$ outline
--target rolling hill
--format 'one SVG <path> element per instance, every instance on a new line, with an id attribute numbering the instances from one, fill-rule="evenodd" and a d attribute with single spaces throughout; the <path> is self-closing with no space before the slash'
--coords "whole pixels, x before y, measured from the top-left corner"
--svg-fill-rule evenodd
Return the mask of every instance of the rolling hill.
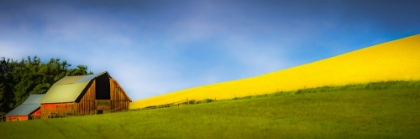
<path id="1" fill-rule="evenodd" d="M 77 116 L 20 122 L 0 122 L 0 139 L 31 139 L 35 138 L 76 139 L 84 138 L 95 139 L 110 139 L 114 138 L 135 139 L 144 138 L 159 139 L 174 138 L 178 139 L 205 138 L 241 139 L 254 138 L 276 139 L 280 138 L 331 139 L 381 139 L 386 138 L 409 139 L 420 138 L 420 124 L 418 103 L 420 105 L 420 81 L 390 81 L 388 82 L 376 82 L 364 84 L 357 84 L 333 87 L 322 87 L 314 89 L 305 89 L 295 91 L 269 94 L 215 102 L 180 106 L 159 109 L 141 110 L 95 115 Z"/>
<path id="2" fill-rule="evenodd" d="M 149 106 L 180 102 L 188 100 L 218 99 L 229 99 L 233 98 L 253 95 L 266 94 L 283 91 L 295 90 L 305 88 L 313 88 L 323 86 L 332 86 L 383 81 L 398 80 L 420 80 L 420 34 L 372 46 L 314 62 L 249 78 L 213 84 L 191 88 L 133 102 L 130 105 L 130 109 L 142 108 Z"/>

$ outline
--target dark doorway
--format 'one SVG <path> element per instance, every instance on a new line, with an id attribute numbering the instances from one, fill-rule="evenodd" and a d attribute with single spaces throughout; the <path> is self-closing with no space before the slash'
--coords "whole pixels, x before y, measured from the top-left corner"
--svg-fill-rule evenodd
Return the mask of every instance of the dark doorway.
<path id="1" fill-rule="evenodd" d="M 96 78 L 96 99 L 110 99 L 110 85 L 109 78 L 110 78 L 108 74 L 104 74 Z"/>

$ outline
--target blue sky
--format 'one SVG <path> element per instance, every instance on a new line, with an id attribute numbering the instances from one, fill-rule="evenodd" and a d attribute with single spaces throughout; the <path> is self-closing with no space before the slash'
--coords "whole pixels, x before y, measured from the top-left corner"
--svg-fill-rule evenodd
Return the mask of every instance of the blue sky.
<path id="1" fill-rule="evenodd" d="M 0 57 L 20 59 L 36 55 L 46 62 L 51 58 L 59 58 L 66 60 L 74 66 L 78 64 L 87 65 L 95 74 L 106 70 L 118 81 L 133 100 L 141 99 L 201 85 L 250 77 L 315 61 L 391 40 L 420 33 L 420 1 L 412 0 L 305 0 L 250 1 L 228 0 L 158 0 L 112 1 L 103 0 L 91 1 L 8 1 L 0 0 Z"/>

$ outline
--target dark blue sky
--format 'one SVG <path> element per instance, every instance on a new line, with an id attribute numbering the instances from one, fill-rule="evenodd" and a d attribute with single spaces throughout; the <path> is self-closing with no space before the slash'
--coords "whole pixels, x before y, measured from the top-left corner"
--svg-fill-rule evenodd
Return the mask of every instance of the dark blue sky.
<path id="1" fill-rule="evenodd" d="M 248 1 L 230 0 L 153 0 L 123 1 L 74 1 L 68 2 L 58 1 L 0 1 L 0 57 L 18 59 L 36 55 L 45 60 L 57 57 L 67 60 L 74 65 L 85 64 L 96 74 L 106 70 L 117 79 L 133 99 L 143 98 L 200 85 L 250 77 L 311 62 L 380 43 L 420 33 L 420 2 L 416 0 L 324 0 L 317 1 L 307 0 Z"/>

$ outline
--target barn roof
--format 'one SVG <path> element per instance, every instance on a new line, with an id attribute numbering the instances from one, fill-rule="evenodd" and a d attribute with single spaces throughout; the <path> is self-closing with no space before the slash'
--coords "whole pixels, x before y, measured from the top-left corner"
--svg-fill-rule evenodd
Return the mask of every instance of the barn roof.
<path id="1" fill-rule="evenodd" d="M 45 95 L 41 100 L 40 103 L 49 103 L 68 102 L 75 102 L 76 100 L 81 94 L 85 88 L 87 88 L 91 81 L 97 77 L 106 74 L 109 76 L 108 72 L 104 72 L 94 75 L 74 76 L 67 76 L 63 78 L 58 81 L 49 89 Z"/>
<path id="2" fill-rule="evenodd" d="M 24 115 L 29 115 L 40 107 L 40 103 L 39 103 L 41 99 L 44 95 L 45 94 L 30 94 L 30 96 L 20 105 L 5 115 L 7 116 Z"/>

